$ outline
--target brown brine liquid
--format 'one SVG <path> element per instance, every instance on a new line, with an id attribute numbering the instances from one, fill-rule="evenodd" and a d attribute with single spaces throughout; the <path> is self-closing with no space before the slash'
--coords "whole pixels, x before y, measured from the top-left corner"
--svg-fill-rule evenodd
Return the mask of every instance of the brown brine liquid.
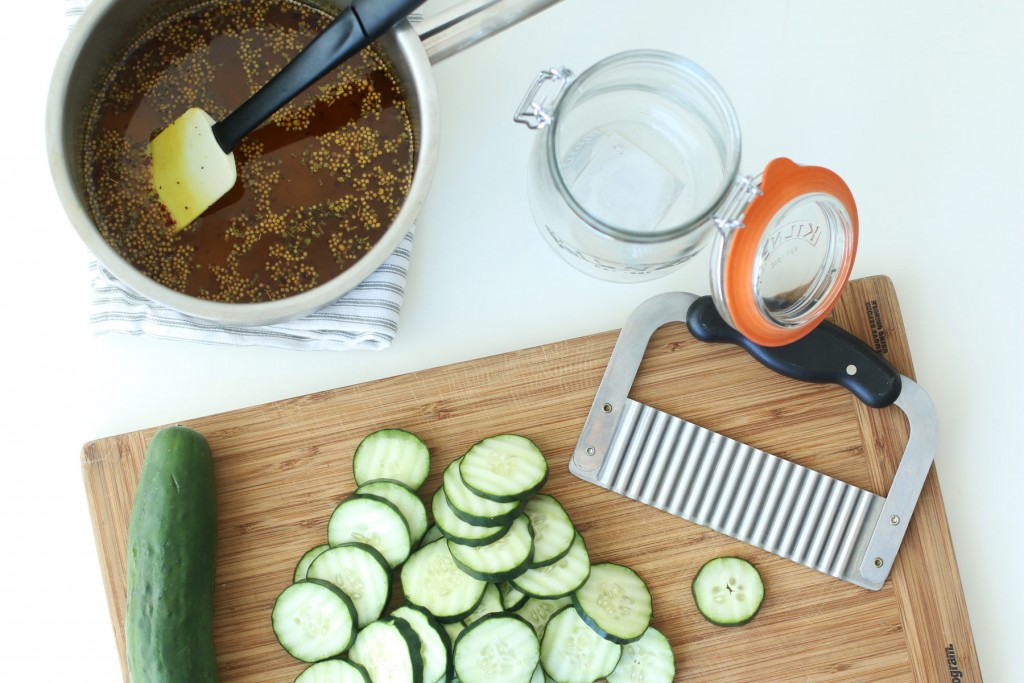
<path id="1" fill-rule="evenodd" d="M 308 290 L 340 274 L 373 246 L 398 213 L 411 184 L 414 161 L 412 126 L 406 100 L 392 66 L 376 46 L 371 46 L 321 79 L 243 140 L 234 151 L 239 180 L 233 189 L 184 231 L 174 234 L 150 181 L 148 141 L 193 105 L 220 121 L 253 94 L 332 21 L 325 11 L 287 0 L 230 0 L 204 3 L 177 13 L 146 31 L 114 65 L 92 104 L 83 156 L 88 202 L 94 221 L 109 244 L 144 274 L 171 289 L 205 299 L 234 303 L 270 301 Z"/>

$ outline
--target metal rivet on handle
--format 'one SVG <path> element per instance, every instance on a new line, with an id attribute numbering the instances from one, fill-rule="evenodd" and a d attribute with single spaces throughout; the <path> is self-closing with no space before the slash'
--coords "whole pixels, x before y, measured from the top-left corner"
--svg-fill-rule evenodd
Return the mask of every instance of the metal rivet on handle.
<path id="1" fill-rule="evenodd" d="M 611 413 L 613 409 L 613 406 L 609 403 L 605 403 L 603 406 L 603 411 L 606 413 Z"/>
<path id="2" fill-rule="evenodd" d="M 586 451 L 587 455 L 592 456 L 596 454 L 596 449 L 592 446 L 587 446 Z"/>
<path id="3" fill-rule="evenodd" d="M 884 560 L 880 557 L 876 557 L 873 562 L 873 563 L 876 568 L 881 568 L 884 564 Z"/>
<path id="4" fill-rule="evenodd" d="M 848 375 L 852 376 L 856 374 L 857 372 L 857 368 L 855 365 L 851 364 L 847 366 L 846 371 Z"/>
<path id="5" fill-rule="evenodd" d="M 890 520 L 891 524 L 895 526 L 900 524 L 900 519 L 898 515 L 891 515 Z"/>

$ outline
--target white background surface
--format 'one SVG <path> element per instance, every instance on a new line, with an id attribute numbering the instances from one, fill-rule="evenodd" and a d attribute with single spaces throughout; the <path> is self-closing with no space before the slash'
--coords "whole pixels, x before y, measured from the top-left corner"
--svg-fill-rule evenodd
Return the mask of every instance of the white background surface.
<path id="1" fill-rule="evenodd" d="M 78 452 L 87 440 L 373 379 L 617 328 L 636 303 L 667 289 L 707 293 L 707 252 L 675 275 L 644 285 L 610 285 L 578 274 L 550 253 L 533 227 L 525 196 L 525 169 L 532 133 L 511 123 L 511 112 L 538 69 L 564 64 L 579 71 L 613 52 L 642 47 L 669 49 L 701 63 L 723 84 L 738 110 L 744 136 L 744 172 L 753 173 L 777 155 L 839 171 L 854 192 L 860 213 L 861 246 L 853 276 L 890 275 L 897 289 L 919 380 L 935 399 L 942 418 L 942 441 L 936 462 L 983 673 L 992 682 L 1019 680 L 1024 475 L 1020 433 L 1022 414 L 1022 273 L 1024 206 L 1024 4 L 992 1 L 816 2 L 566 0 L 546 13 L 434 68 L 443 119 L 442 158 L 419 227 L 399 337 L 392 349 L 377 353 L 310 353 L 218 348 L 140 338 L 93 337 L 88 326 L 87 254 L 70 227 L 52 189 L 44 151 L 43 119 L 48 78 L 65 34 L 61 1 L 12 2 L 0 27 L 5 89 L 0 170 L 6 251 L 2 271 L 2 473 L 0 477 L 0 585 L 4 586 L 0 679 L 114 681 L 120 674 L 81 478 Z"/>

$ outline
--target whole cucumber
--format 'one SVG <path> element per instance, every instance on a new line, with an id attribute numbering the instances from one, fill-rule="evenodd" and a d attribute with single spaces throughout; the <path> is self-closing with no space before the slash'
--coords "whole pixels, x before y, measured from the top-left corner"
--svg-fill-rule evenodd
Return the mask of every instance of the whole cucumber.
<path id="1" fill-rule="evenodd" d="M 213 460 L 208 442 L 199 432 L 181 425 L 158 430 L 148 446 L 133 504 L 128 532 L 127 563 L 126 651 L 130 680 L 134 683 L 215 683 L 220 679 L 213 645 L 213 604 L 217 515 Z"/>

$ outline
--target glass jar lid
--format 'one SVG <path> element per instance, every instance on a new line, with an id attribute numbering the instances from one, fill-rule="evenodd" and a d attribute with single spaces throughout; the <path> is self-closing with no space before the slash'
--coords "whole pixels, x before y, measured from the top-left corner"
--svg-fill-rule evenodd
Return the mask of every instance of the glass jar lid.
<path id="1" fill-rule="evenodd" d="M 831 312 L 849 279 L 856 252 L 859 224 L 852 194 L 840 176 L 825 168 L 800 165 L 781 157 L 769 163 L 759 178 L 740 179 L 731 201 L 726 202 L 723 215 L 715 218 L 718 229 L 712 259 L 712 293 L 720 315 L 744 336 L 761 346 L 779 346 L 793 342 L 807 334 Z"/>

